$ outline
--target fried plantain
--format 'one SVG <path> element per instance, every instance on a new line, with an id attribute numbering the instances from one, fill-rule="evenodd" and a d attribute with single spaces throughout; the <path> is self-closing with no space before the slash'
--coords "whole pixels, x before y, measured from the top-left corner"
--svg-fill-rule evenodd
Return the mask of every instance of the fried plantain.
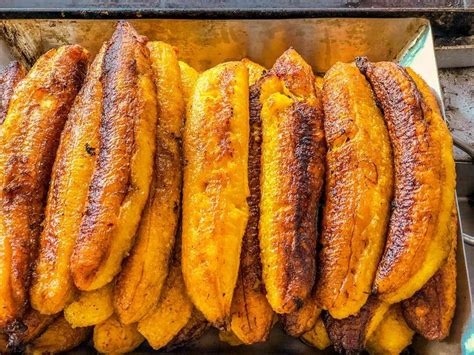
<path id="1" fill-rule="evenodd" d="M 451 241 L 451 249 L 445 263 L 429 281 L 418 291 L 411 298 L 404 300 L 401 304 L 403 315 L 409 326 L 428 340 L 442 340 L 448 337 L 456 306 L 456 278 L 457 274 L 456 267 L 457 224 L 457 214 L 456 207 L 454 206 L 449 227 L 449 235 L 447 236 Z"/>
<path id="2" fill-rule="evenodd" d="M 411 344 L 413 336 L 415 332 L 407 325 L 400 309 L 399 304 L 397 304 L 390 307 L 383 319 L 373 333 L 368 339 L 366 348 L 370 355 L 399 355 L 407 346 Z"/>
<path id="3" fill-rule="evenodd" d="M 4 121 L 6 117 L 7 113 L 14 90 L 19 82 L 24 78 L 26 74 L 26 70 L 22 64 L 16 61 L 13 61 L 7 65 L 0 68 L 0 127 Z"/>
<path id="4" fill-rule="evenodd" d="M 113 353 L 118 354 L 131 352 L 137 348 L 144 340 L 143 336 L 138 332 L 136 323 L 125 325 L 121 323 L 115 314 L 105 321 L 95 326 L 93 332 L 93 340 L 94 348 L 100 353 Z"/>
<path id="5" fill-rule="evenodd" d="M 321 317 L 318 317 L 314 326 L 311 330 L 305 333 L 301 336 L 301 340 L 305 343 L 311 346 L 315 347 L 320 350 L 324 350 L 332 344 L 323 321 Z"/>
<path id="6" fill-rule="evenodd" d="M 91 332 L 91 328 L 72 328 L 61 314 L 42 334 L 26 347 L 25 353 L 37 355 L 44 354 L 50 354 L 66 352 L 74 348 L 79 345 L 88 338 Z"/>
<path id="7" fill-rule="evenodd" d="M 281 322 L 284 330 L 288 334 L 294 337 L 299 337 L 313 328 L 321 312 L 321 310 L 318 305 L 317 300 L 315 296 L 313 290 L 313 293 L 305 299 L 301 308 L 295 311 L 288 314 L 283 314 L 279 316 Z"/>
<path id="8" fill-rule="evenodd" d="M 112 283 L 97 290 L 86 292 L 81 292 L 77 299 L 64 308 L 64 318 L 70 323 L 72 327 L 85 327 L 98 324 L 106 320 L 114 313 L 113 302 L 113 286 Z"/>
<path id="9" fill-rule="evenodd" d="M 341 319 L 357 313 L 366 302 L 371 290 L 377 268 L 385 243 L 385 235 L 389 217 L 393 185 L 393 172 L 390 142 L 382 115 L 376 104 L 370 85 L 354 64 L 347 64 L 338 62 L 326 74 L 324 80 L 323 98 L 325 117 L 324 125 L 327 144 L 325 201 L 320 242 L 321 246 L 319 253 L 319 276 L 317 284 L 317 297 L 319 305 L 337 319 Z"/>
<path id="10" fill-rule="evenodd" d="M 248 170 L 249 185 L 250 195 L 247 200 L 249 207 L 249 216 L 242 244 L 240 259 L 239 274 L 232 301 L 230 327 L 228 331 L 245 344 L 250 344 L 265 341 L 270 331 L 273 320 L 273 311 L 266 298 L 262 277 L 262 268 L 260 258 L 260 250 L 258 236 L 259 206 L 260 198 L 260 167 L 261 137 L 260 104 L 259 100 L 260 88 L 257 84 L 250 88 L 250 124 Z M 264 68 L 248 60 L 242 60 L 249 71 L 249 80 L 254 82 L 258 80 L 257 76 L 263 72 Z"/>
<path id="11" fill-rule="evenodd" d="M 20 321 L 28 303 L 28 292 L 32 271 L 32 267 L 37 254 L 37 241 L 40 232 L 49 180 L 61 132 L 74 99 L 80 88 L 87 69 L 88 52 L 80 46 L 73 45 L 53 49 L 41 56 L 25 78 L 18 84 L 10 101 L 9 109 L 0 131 L 0 305 L 0 329 L 16 320 Z"/>
<path id="12" fill-rule="evenodd" d="M 188 345 L 202 336 L 209 327 L 209 324 L 202 314 L 195 308 L 194 308 L 190 318 L 185 327 L 181 329 L 175 337 L 168 343 L 166 347 L 166 351 L 170 351 L 175 349 L 181 347 Z"/>
<path id="13" fill-rule="evenodd" d="M 15 352 L 22 351 L 26 345 L 35 339 L 45 331 L 50 324 L 54 322 L 58 315 L 44 315 L 29 307 L 25 313 L 21 322 L 21 326 L 17 327 L 18 328 L 8 334 L 8 346 L 9 350 L 13 350 Z"/>
<path id="14" fill-rule="evenodd" d="M 231 302 L 238 275 L 241 245 L 248 217 L 247 198 L 249 194 L 247 170 L 248 154 L 249 121 L 248 94 L 248 71 L 242 62 L 227 62 L 219 65 L 201 74 L 196 83 L 188 108 L 184 136 L 184 155 L 185 159 L 183 197 L 182 265 L 184 279 L 189 296 L 194 304 L 213 325 L 221 327 L 228 321 L 231 313 Z"/>
<path id="15" fill-rule="evenodd" d="M 325 325 L 330 339 L 333 344 L 336 351 L 340 353 L 360 353 L 365 347 L 366 342 L 383 319 L 390 306 L 386 303 L 381 301 L 372 295 L 368 299 L 366 304 L 360 309 L 358 313 L 343 319 L 336 319 L 327 314 L 325 320 Z"/>
<path id="16" fill-rule="evenodd" d="M 179 61 L 180 74 L 181 78 L 181 87 L 183 94 L 183 98 L 186 106 L 191 96 L 194 86 L 199 74 L 195 69 L 183 61 Z"/>
<path id="17" fill-rule="evenodd" d="M 115 310 L 122 323 L 127 324 L 137 322 L 147 314 L 159 300 L 160 293 L 168 273 L 168 267 L 174 244 L 180 210 L 180 198 L 182 181 L 181 136 L 185 108 L 181 86 L 180 69 L 175 49 L 171 46 L 163 42 L 149 42 L 147 46 L 149 50 L 157 93 L 157 99 L 159 110 L 158 116 L 157 145 L 152 184 L 150 190 L 150 194 L 141 219 L 134 245 L 129 256 L 122 265 L 122 270 L 117 279 L 114 295 Z"/>
<path id="18" fill-rule="evenodd" d="M 73 300 L 76 290 L 70 274 L 70 259 L 78 233 L 85 206 L 89 186 L 96 160 L 100 140 L 99 135 L 100 116 L 102 111 L 102 85 L 100 79 L 102 75 L 102 68 L 106 46 L 104 45 L 92 64 L 85 81 L 84 85 L 79 93 L 71 110 L 62 134 L 53 169 L 45 212 L 45 218 L 40 238 L 39 254 L 36 264 L 30 291 L 30 300 L 32 307 L 45 314 L 54 314 L 63 310 L 65 306 Z"/>
<path id="19" fill-rule="evenodd" d="M 395 186 L 395 194 L 385 250 L 379 264 L 373 288 L 380 298 L 389 303 L 395 303 L 410 297 L 426 283 L 440 267 L 449 253 L 450 242 L 446 236 L 450 215 L 454 201 L 455 179 L 454 161 L 452 154 L 452 139 L 434 98 L 429 100 L 426 94 L 428 88 L 424 89 L 425 94 L 421 94 L 415 82 L 405 69 L 392 62 L 371 63 L 365 58 L 358 58 L 357 65 L 368 79 L 383 110 L 394 154 Z"/>
<path id="20" fill-rule="evenodd" d="M 268 301 L 276 313 L 289 313 L 297 310 L 313 289 L 316 271 L 316 232 L 317 209 L 324 178 L 324 165 L 325 147 L 323 127 L 323 115 L 320 95 L 316 91 L 312 69 L 295 50 L 289 48 L 276 62 L 271 70 L 262 78 L 260 97 L 261 106 L 260 117 L 262 124 L 262 145 L 260 182 L 261 188 L 259 235 L 264 282 Z"/>
<path id="21" fill-rule="evenodd" d="M 247 58 L 245 58 L 241 60 L 247 68 L 249 75 L 249 86 L 253 86 L 265 73 L 266 72 L 266 68 L 255 62 L 254 62 Z"/>
<path id="22" fill-rule="evenodd" d="M 120 22 L 105 50 L 101 80 L 102 84 L 102 112 L 100 120 L 100 140 L 97 155 L 97 161 L 92 175 L 84 214 L 70 263 L 71 274 L 75 284 L 79 289 L 88 291 L 97 289 L 109 283 L 120 270 L 122 260 L 130 250 L 140 220 L 141 214 L 148 197 L 153 170 L 153 159 L 155 152 L 157 117 L 157 108 L 156 95 L 149 55 L 145 38 L 139 36 L 127 22 Z"/>
<path id="23" fill-rule="evenodd" d="M 323 90 L 324 78 L 323 76 L 316 75 L 315 78 L 315 85 L 318 89 Z"/>
<path id="24" fill-rule="evenodd" d="M 190 321 L 193 311 L 193 305 L 186 292 L 181 269 L 180 257 L 181 251 L 178 244 L 175 251 L 169 273 L 157 304 L 145 317 L 138 322 L 138 330 L 147 340 L 151 347 L 157 350 L 166 346 L 186 325 Z"/>

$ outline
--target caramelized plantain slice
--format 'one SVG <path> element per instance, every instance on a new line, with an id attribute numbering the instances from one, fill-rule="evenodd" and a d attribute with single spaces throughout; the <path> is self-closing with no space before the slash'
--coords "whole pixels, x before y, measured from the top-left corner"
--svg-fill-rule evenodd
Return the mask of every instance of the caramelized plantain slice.
<path id="1" fill-rule="evenodd" d="M 390 306 L 386 303 L 381 301 L 375 297 L 371 296 L 357 314 L 348 317 L 343 319 L 335 319 L 328 314 L 325 319 L 325 325 L 330 339 L 333 344 L 336 351 L 340 353 L 358 353 L 364 350 L 366 342 L 383 319 Z"/>
<path id="2" fill-rule="evenodd" d="M 125 325 L 121 323 L 115 314 L 105 321 L 95 326 L 93 332 L 93 340 L 94 348 L 100 353 L 113 353 L 118 354 L 132 352 L 144 341 L 143 336 L 138 332 L 136 323 Z"/>
<path id="3" fill-rule="evenodd" d="M 28 292 L 33 264 L 37 254 L 37 240 L 39 236 L 49 180 L 61 132 L 75 97 L 81 86 L 87 69 L 88 52 L 80 46 L 74 45 L 53 49 L 41 56 L 25 78 L 18 84 L 10 101 L 9 109 L 0 131 L 0 311 L 0 329 L 21 318 L 28 303 Z"/>
<path id="4" fill-rule="evenodd" d="M 91 332 L 91 328 L 72 328 L 61 314 L 43 333 L 30 344 L 27 347 L 25 353 L 37 355 L 44 354 L 50 354 L 66 352 L 74 348 L 79 345 L 88 338 Z"/>
<path id="5" fill-rule="evenodd" d="M 195 69 L 183 61 L 179 61 L 180 74 L 181 78 L 181 87 L 183 94 L 183 98 L 186 106 L 191 96 L 194 86 L 199 74 Z"/>
<path id="6" fill-rule="evenodd" d="M 209 327 L 209 324 L 200 311 L 194 308 L 190 318 L 185 327 L 181 329 L 175 337 L 168 343 L 166 347 L 166 351 L 170 351 L 175 349 L 181 347 L 188 345 L 202 336 Z"/>
<path id="7" fill-rule="evenodd" d="M 260 92 L 260 85 L 255 85 L 250 88 L 250 128 L 249 143 L 248 172 L 250 195 L 248 199 L 249 211 L 249 216 L 242 244 L 240 260 L 239 274 L 232 301 L 230 326 L 228 330 L 235 337 L 245 344 L 250 344 L 265 341 L 270 331 L 273 320 L 273 311 L 266 298 L 262 278 L 262 268 L 260 258 L 260 252 L 258 236 L 259 207 L 260 197 L 260 169 L 261 137 L 260 104 L 259 100 Z M 258 80 L 257 76 L 263 72 L 264 68 L 257 64 L 248 60 L 242 60 L 249 71 L 249 80 L 254 82 Z"/>
<path id="8" fill-rule="evenodd" d="M 399 355 L 407 346 L 411 344 L 413 336 L 415 332 L 407 325 L 400 309 L 399 304 L 397 304 L 390 307 L 384 318 L 372 334 L 368 339 L 366 348 L 370 355 Z"/>
<path id="9" fill-rule="evenodd" d="M 447 236 L 451 241 L 451 250 L 445 263 L 431 279 L 418 291 L 410 298 L 401 303 L 403 315 L 409 326 L 428 340 L 442 340 L 448 337 L 456 306 L 456 278 L 457 274 L 456 267 L 457 224 L 457 214 L 456 207 L 454 206 L 449 227 L 449 235 Z"/>
<path id="10" fill-rule="evenodd" d="M 377 268 L 385 243 L 385 235 L 389 217 L 393 183 L 393 173 L 391 149 L 387 130 L 381 112 L 377 107 L 370 85 L 354 64 L 336 63 L 326 74 L 324 80 L 323 98 L 325 117 L 324 127 L 327 144 L 325 202 L 322 221 L 321 248 L 319 252 L 319 278 L 317 284 L 317 297 L 319 305 L 324 309 L 328 310 L 332 317 L 341 319 L 357 313 L 366 302 L 371 290 Z"/>
<path id="11" fill-rule="evenodd" d="M 85 292 L 81 292 L 76 300 L 69 304 L 64 310 L 64 318 L 70 323 L 73 328 L 90 326 L 98 324 L 109 318 L 114 312 L 112 296 L 113 298 L 113 284 L 111 283 L 97 290 Z"/>
<path id="12" fill-rule="evenodd" d="M 185 110 L 181 83 L 180 69 L 175 50 L 172 46 L 162 42 L 149 42 L 147 46 L 149 50 L 157 93 L 157 99 L 159 110 L 157 136 L 157 145 L 152 184 L 149 197 L 142 215 L 135 242 L 129 257 L 123 263 L 122 270 L 117 279 L 114 295 L 114 303 L 117 314 L 123 324 L 130 324 L 138 321 L 146 315 L 157 303 L 168 272 L 168 267 L 174 244 L 180 210 L 180 198 L 182 182 L 181 135 Z"/>
<path id="13" fill-rule="evenodd" d="M 0 126 L 2 125 L 6 117 L 7 113 L 14 90 L 19 82 L 24 78 L 26 74 L 26 70 L 22 64 L 16 61 L 13 61 L 7 65 L 0 68 Z"/>
<path id="14" fill-rule="evenodd" d="M 249 75 L 249 86 L 253 86 L 265 73 L 266 72 L 266 68 L 255 62 L 254 62 L 247 58 L 245 58 L 241 60 L 247 68 Z"/>
<path id="15" fill-rule="evenodd" d="M 108 45 L 104 45 L 92 64 L 85 81 L 84 85 L 79 93 L 71 110 L 62 135 L 55 161 L 48 196 L 40 242 L 39 253 L 30 291 L 30 300 L 32 307 L 45 314 L 54 314 L 63 310 L 65 306 L 73 300 L 76 290 L 70 274 L 70 260 L 78 233 L 85 206 L 89 186 L 97 156 L 96 152 L 99 148 L 99 128 L 102 109 L 102 86 L 101 81 L 104 52 Z"/>
<path id="16" fill-rule="evenodd" d="M 70 263 L 71 273 L 75 284 L 79 289 L 88 291 L 97 289 L 109 283 L 120 270 L 122 260 L 130 250 L 140 219 L 142 211 L 147 201 L 153 170 L 153 159 L 155 155 L 157 116 L 157 106 L 155 89 L 146 39 L 138 35 L 134 29 L 126 22 L 120 22 L 105 50 L 101 77 L 103 106 L 100 122 L 100 138 L 96 162 L 90 183 L 84 214 Z"/>
<path id="17" fill-rule="evenodd" d="M 303 302 L 303 306 L 299 309 L 295 311 L 288 314 L 283 314 L 279 316 L 281 322 L 284 330 L 288 334 L 294 337 L 300 337 L 305 333 L 309 331 L 314 327 L 319 316 L 320 316 L 321 310 L 318 305 L 316 297 L 313 290 L 313 293 Z"/>
<path id="18" fill-rule="evenodd" d="M 262 145 L 260 182 L 261 188 L 259 235 L 264 282 L 268 300 L 274 311 L 281 314 L 293 312 L 300 308 L 313 289 L 316 271 L 316 231 L 317 209 L 324 178 L 324 165 L 325 147 L 323 127 L 323 115 L 320 97 L 315 91 L 314 78 L 311 68 L 294 49 L 288 49 L 276 62 L 271 70 L 262 78 L 260 98 L 261 105 L 260 118 L 262 122 Z"/>
<path id="19" fill-rule="evenodd" d="M 314 326 L 311 330 L 305 333 L 301 336 L 301 340 L 305 343 L 318 349 L 323 350 L 327 348 L 332 344 L 323 321 L 321 317 L 318 317 Z"/>
<path id="20" fill-rule="evenodd" d="M 454 162 L 452 154 L 452 139 L 435 100 L 428 100 L 427 94 L 421 94 L 415 82 L 405 69 L 392 62 L 371 63 L 365 58 L 358 58 L 357 65 L 368 79 L 383 110 L 394 154 L 395 186 L 395 194 L 385 250 L 379 264 L 373 288 L 380 298 L 389 303 L 395 303 L 410 297 L 430 279 L 440 267 L 448 255 L 451 242 L 446 236 L 451 212 L 454 202 L 455 178 Z"/>
<path id="21" fill-rule="evenodd" d="M 249 194 L 247 170 L 249 126 L 248 93 L 248 71 L 242 62 L 227 62 L 219 65 L 201 74 L 196 83 L 188 108 L 184 136 L 184 155 L 185 159 L 183 197 L 183 214 L 182 257 L 183 274 L 188 294 L 194 304 L 213 325 L 221 327 L 228 321 L 231 313 L 231 302 L 238 275 L 240 258 L 241 244 L 248 218 L 247 198 Z"/>

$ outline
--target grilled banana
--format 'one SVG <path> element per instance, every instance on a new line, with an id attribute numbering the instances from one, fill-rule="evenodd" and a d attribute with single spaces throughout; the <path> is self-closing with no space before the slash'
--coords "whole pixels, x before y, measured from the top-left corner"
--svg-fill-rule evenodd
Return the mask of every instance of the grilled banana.
<path id="1" fill-rule="evenodd" d="M 75 289 L 70 272 L 70 259 L 78 233 L 87 197 L 88 189 L 95 164 L 100 140 L 99 135 L 100 118 L 102 110 L 102 88 L 101 79 L 106 45 L 104 45 L 94 61 L 89 71 L 84 84 L 75 101 L 62 134 L 53 170 L 41 236 L 39 254 L 30 292 L 30 299 L 32 307 L 45 314 L 54 314 L 63 310 L 66 305 L 71 302 L 75 294 Z"/>
<path id="2" fill-rule="evenodd" d="M 45 199 L 53 163 L 61 132 L 74 99 L 81 86 L 87 69 L 88 52 L 80 46 L 72 45 L 50 50 L 39 59 L 25 78 L 18 84 L 10 101 L 9 109 L 0 131 L 0 305 L 0 329 L 21 318 L 28 303 L 28 293 L 33 263 L 37 254 L 37 240 L 40 232 Z"/>
<path id="3" fill-rule="evenodd" d="M 185 109 L 181 85 L 180 69 L 174 47 L 162 42 L 149 42 L 147 46 L 149 50 L 157 93 L 157 99 L 159 110 L 157 136 L 157 145 L 153 177 L 150 194 L 140 222 L 135 243 L 128 258 L 124 262 L 115 287 L 114 302 L 117 314 L 123 324 L 130 324 L 138 321 L 146 315 L 158 301 L 160 293 L 168 273 L 168 267 L 175 240 L 180 209 L 180 197 L 182 181 L 181 146 L 181 133 Z"/>
<path id="4" fill-rule="evenodd" d="M 93 332 L 93 340 L 94 348 L 100 353 L 113 353 L 118 354 L 131 352 L 137 348 L 144 340 L 143 336 L 138 332 L 136 323 L 127 325 L 123 325 L 119 320 L 117 316 L 115 314 L 105 321 L 95 326 Z"/>
<path id="5" fill-rule="evenodd" d="M 311 68 L 293 49 L 288 49 L 276 62 L 273 67 L 262 79 L 260 92 L 262 131 L 261 173 L 260 177 L 261 191 L 259 233 L 264 282 L 268 301 L 276 313 L 290 313 L 301 307 L 313 288 L 316 270 L 316 226 L 318 202 L 321 193 L 324 176 L 324 163 L 325 147 L 323 127 L 323 115 L 321 101 L 315 91 L 314 78 Z"/>
<path id="6" fill-rule="evenodd" d="M 25 345 L 36 339 L 39 335 L 43 333 L 50 324 L 54 322 L 58 315 L 44 315 L 35 310 L 29 307 L 27 311 L 26 311 L 22 320 L 22 325 L 15 330 L 10 332 L 8 338 L 8 344 L 9 350 L 13 350 L 15 352 L 22 351 Z"/>
<path id="7" fill-rule="evenodd" d="M 178 333 L 166 347 L 166 351 L 170 351 L 175 349 L 189 344 L 201 337 L 208 328 L 209 324 L 202 314 L 198 310 L 194 308 L 191 317 L 185 327 L 181 329 Z"/>
<path id="8" fill-rule="evenodd" d="M 403 315 L 409 326 L 428 340 L 441 340 L 448 337 L 456 305 L 456 256 L 457 234 L 457 213 L 455 207 L 452 213 L 448 236 L 451 240 L 451 250 L 445 263 L 431 279 L 418 291 L 410 298 L 401 303 Z"/>
<path id="9" fill-rule="evenodd" d="M 367 351 L 372 355 L 399 355 L 407 346 L 411 344 L 413 336 L 415 332 L 408 326 L 403 317 L 402 313 L 398 304 L 390 307 L 384 318 L 367 341 Z"/>
<path id="10" fill-rule="evenodd" d="M 157 103 L 148 50 L 145 45 L 145 39 L 139 36 L 127 22 L 120 22 L 105 50 L 101 80 L 102 84 L 102 112 L 100 122 L 100 140 L 97 155 L 97 160 L 89 186 L 89 191 L 84 214 L 70 263 L 72 277 L 76 286 L 82 290 L 95 290 L 109 283 L 120 270 L 122 260 L 130 250 L 143 208 L 147 200 L 153 171 L 153 158 L 155 154 L 155 147 L 157 115 Z"/>
<path id="11" fill-rule="evenodd" d="M 330 339 L 333 344 L 336 351 L 340 353 L 358 353 L 364 350 L 367 341 L 383 319 L 390 306 L 386 303 L 381 301 L 373 296 L 371 296 L 357 314 L 348 317 L 344 319 L 335 319 L 328 314 L 325 320 L 325 325 Z"/>
<path id="12" fill-rule="evenodd" d="M 26 70 L 22 64 L 16 61 L 10 62 L 10 64 L 0 68 L 0 126 L 4 122 L 10 103 L 15 88 L 19 82 L 19 81 L 23 79 L 26 74 Z"/>
<path id="13" fill-rule="evenodd" d="M 183 61 L 179 61 L 180 74 L 181 78 L 181 87 L 183 94 L 183 98 L 186 106 L 191 96 L 194 86 L 199 74 L 195 69 Z"/>
<path id="14" fill-rule="evenodd" d="M 260 167 L 261 123 L 259 113 L 260 104 L 259 99 L 260 90 L 259 85 L 250 87 L 250 128 L 249 143 L 248 172 L 250 195 L 248 199 L 249 211 L 249 216 L 242 244 L 240 260 L 239 274 L 232 301 L 230 326 L 228 330 L 244 344 L 250 344 L 265 341 L 270 331 L 273 320 L 273 311 L 266 298 L 262 278 L 262 268 L 260 260 L 260 252 L 258 236 L 259 207 L 260 197 Z M 263 72 L 264 68 L 248 60 L 243 60 L 249 72 L 249 80 L 254 82 L 258 80 L 257 76 Z"/>
<path id="15" fill-rule="evenodd" d="M 266 68 L 254 62 L 247 58 L 245 58 L 241 60 L 243 62 L 247 69 L 249 74 L 249 86 L 251 86 L 255 84 L 265 73 L 266 72 Z"/>
<path id="16" fill-rule="evenodd" d="M 378 268 L 373 288 L 380 298 L 389 303 L 395 303 L 410 297 L 426 283 L 440 267 L 449 253 L 450 241 L 446 237 L 449 220 L 454 201 L 455 177 L 454 162 L 452 154 L 452 140 L 435 100 L 429 100 L 426 94 L 427 89 L 420 89 L 426 93 L 421 95 L 413 78 L 400 66 L 391 62 L 370 63 L 366 58 L 358 58 L 357 63 L 358 67 L 368 78 L 383 109 L 394 153 L 395 181 L 395 194 L 385 250 Z"/>
<path id="17" fill-rule="evenodd" d="M 248 217 L 247 198 L 249 194 L 247 170 L 249 126 L 248 97 L 248 71 L 241 62 L 228 62 L 217 66 L 201 74 L 196 83 L 188 108 L 184 137 L 184 149 L 185 165 L 184 172 L 183 205 L 182 262 L 184 280 L 189 296 L 194 304 L 210 322 L 219 327 L 223 326 L 231 314 L 231 302 L 238 275 L 241 245 Z"/>
<path id="18" fill-rule="evenodd" d="M 317 284 L 317 298 L 321 307 L 329 311 L 332 317 L 341 319 L 357 313 L 366 302 L 371 290 L 377 268 L 385 243 L 385 235 L 389 217 L 393 183 L 393 173 L 390 142 L 381 112 L 377 107 L 370 85 L 354 64 L 336 63 L 326 74 L 324 80 L 323 98 L 325 117 L 324 127 L 328 149 L 326 160 L 326 171 L 325 204 L 322 223 L 321 248 L 319 255 L 319 278 Z"/>
<path id="19" fill-rule="evenodd" d="M 52 354 L 66 352 L 74 348 L 86 340 L 91 332 L 91 328 L 72 328 L 68 322 L 60 315 L 42 334 L 29 345 L 27 347 L 25 353 L 37 355 L 46 354 Z"/>
<path id="20" fill-rule="evenodd" d="M 113 284 L 109 284 L 97 290 L 86 292 L 81 292 L 78 299 L 68 305 L 64 310 L 64 318 L 70 323 L 73 328 L 90 326 L 101 323 L 110 317 L 114 312 L 112 296 L 113 297 Z"/>
<path id="21" fill-rule="evenodd" d="M 299 337 L 313 328 L 321 312 L 321 310 L 317 304 L 317 300 L 314 294 L 312 294 L 303 302 L 303 306 L 299 309 L 295 311 L 288 314 L 284 314 L 279 317 L 283 327 L 286 333 L 290 335 L 295 337 Z"/>
<path id="22" fill-rule="evenodd" d="M 303 334 L 301 338 L 303 342 L 312 346 L 320 350 L 324 350 L 331 345 L 331 341 L 328 334 L 323 321 L 321 317 L 318 317 L 316 322 L 313 328 L 309 331 Z"/>
<path id="23" fill-rule="evenodd" d="M 181 271 L 180 254 L 180 248 L 178 247 L 175 252 L 169 274 L 166 281 L 157 304 L 143 319 L 138 322 L 138 330 L 147 340 L 151 347 L 157 350 L 164 347 L 184 328 L 191 318 L 193 311 L 193 304 L 187 295 Z"/>

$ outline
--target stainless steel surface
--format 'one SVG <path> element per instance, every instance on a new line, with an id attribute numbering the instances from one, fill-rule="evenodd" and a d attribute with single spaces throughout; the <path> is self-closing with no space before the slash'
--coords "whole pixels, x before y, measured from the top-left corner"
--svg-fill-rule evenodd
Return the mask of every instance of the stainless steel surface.
<path id="1" fill-rule="evenodd" d="M 453 68 L 474 67 L 474 44 L 468 45 L 444 46 L 436 48 L 436 57 L 439 68 Z"/>
<path id="2" fill-rule="evenodd" d="M 403 65 L 410 66 L 423 77 L 439 97 L 441 92 L 437 70 L 431 31 L 428 21 L 421 19 L 335 19 L 247 20 L 132 20 L 133 24 L 139 32 L 154 40 L 164 40 L 178 47 L 180 57 L 201 70 L 227 60 L 237 60 L 247 56 L 269 67 L 279 55 L 290 46 L 294 46 L 313 67 L 318 72 L 324 72 L 337 61 L 350 61 L 359 55 L 368 55 L 372 61 L 399 59 Z M 72 20 L 6 20 L 0 22 L 0 32 L 9 36 L 0 51 L 0 64 L 8 61 L 12 54 L 30 64 L 37 55 L 52 47 L 69 43 L 79 43 L 95 54 L 103 41 L 108 39 L 114 28 L 115 21 Z M 415 352 L 421 354 L 460 353 L 461 334 L 471 315 L 471 302 L 462 239 L 460 233 L 458 247 L 458 282 L 457 309 L 450 337 L 444 342 L 426 342 L 418 336 L 414 346 Z M 257 346 L 232 348 L 225 344 L 217 341 L 215 332 L 207 334 L 191 349 L 186 349 L 187 353 L 221 352 L 254 354 L 269 353 L 312 353 L 316 351 L 282 333 L 280 329 L 275 329 L 268 342 Z"/>

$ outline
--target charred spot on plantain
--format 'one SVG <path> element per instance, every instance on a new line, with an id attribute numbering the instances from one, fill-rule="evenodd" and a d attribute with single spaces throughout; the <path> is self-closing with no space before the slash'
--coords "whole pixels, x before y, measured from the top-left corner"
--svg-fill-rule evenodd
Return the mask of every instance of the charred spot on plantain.
<path id="1" fill-rule="evenodd" d="M 85 149 L 88 155 L 93 156 L 97 155 L 96 154 L 96 148 L 90 146 L 89 143 L 86 143 L 85 145 Z"/>

